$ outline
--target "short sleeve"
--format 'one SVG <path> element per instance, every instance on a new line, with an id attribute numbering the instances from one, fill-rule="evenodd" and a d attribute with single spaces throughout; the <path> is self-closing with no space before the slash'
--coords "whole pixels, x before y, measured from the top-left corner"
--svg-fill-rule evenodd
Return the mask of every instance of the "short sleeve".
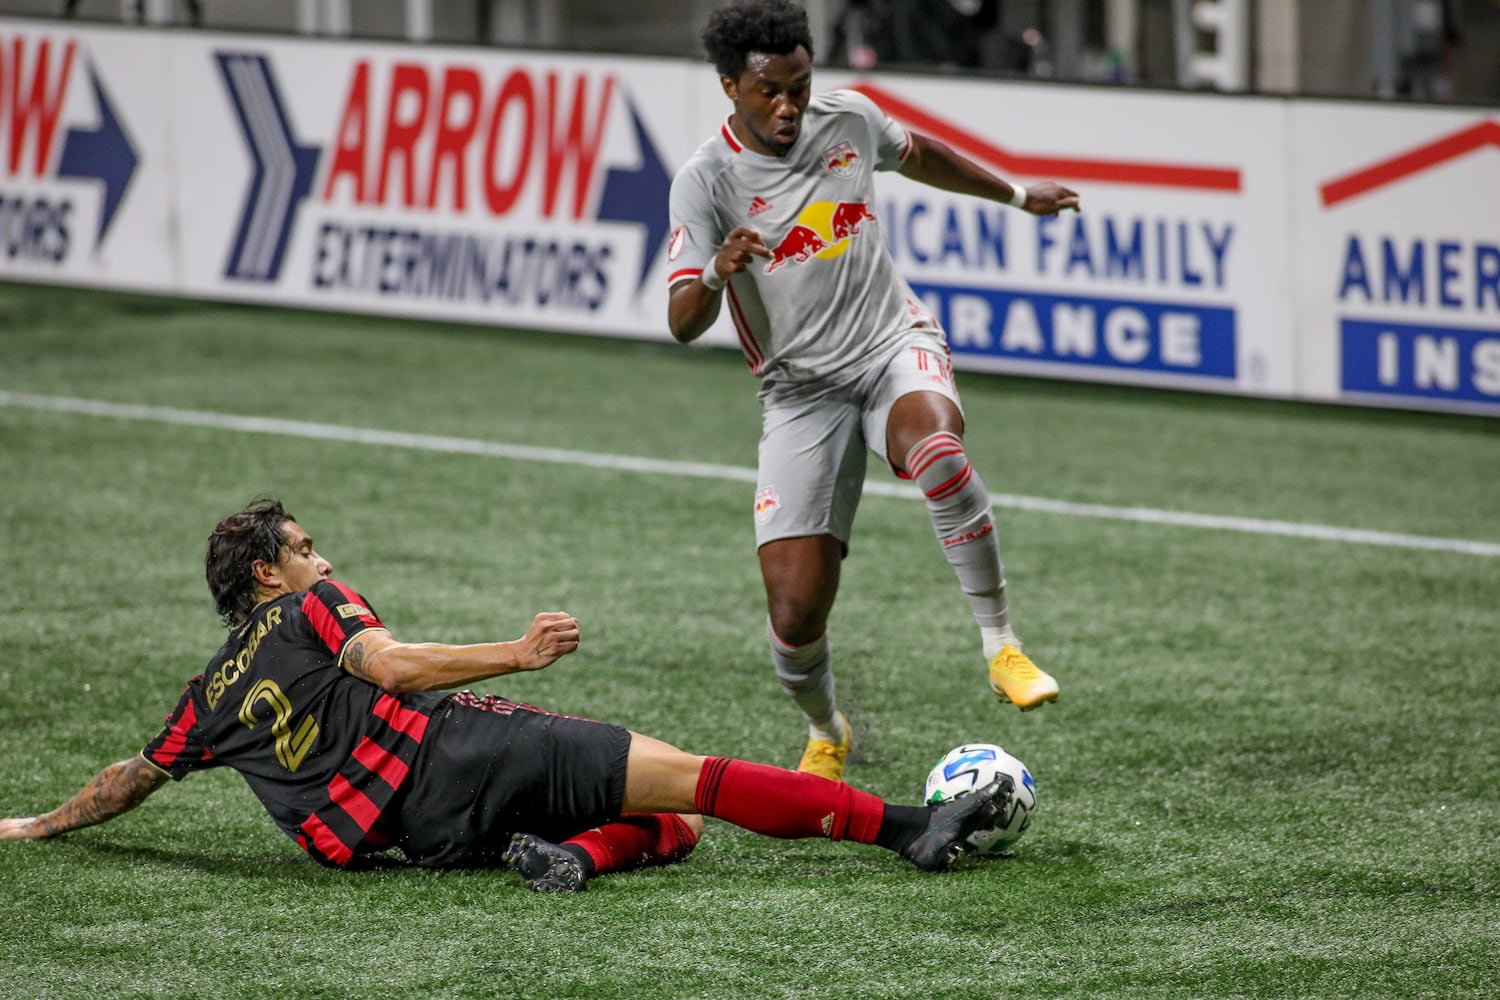
<path id="1" fill-rule="evenodd" d="M 691 161 L 674 177 L 669 196 L 669 218 L 670 236 L 668 246 L 669 286 L 684 280 L 698 277 L 717 252 L 726 234 L 719 223 L 710 188 L 710 173 L 698 162 Z"/>
<path id="2" fill-rule="evenodd" d="M 340 656 L 347 641 L 367 630 L 385 626 L 363 597 L 343 584 L 333 580 L 321 580 L 304 594 L 301 608 L 318 637 L 335 657 Z"/>
<path id="3" fill-rule="evenodd" d="M 911 149 L 911 138 L 907 130 L 888 115 L 866 95 L 852 90 L 834 90 L 826 94 L 830 109 L 840 110 L 859 115 L 865 122 L 875 154 L 875 170 L 898 170 Z"/>
<path id="4" fill-rule="evenodd" d="M 146 745 L 142 752 L 144 758 L 176 780 L 181 780 L 194 771 L 217 766 L 217 762 L 203 740 L 197 724 L 197 712 L 190 685 L 184 692 L 160 731 Z"/>

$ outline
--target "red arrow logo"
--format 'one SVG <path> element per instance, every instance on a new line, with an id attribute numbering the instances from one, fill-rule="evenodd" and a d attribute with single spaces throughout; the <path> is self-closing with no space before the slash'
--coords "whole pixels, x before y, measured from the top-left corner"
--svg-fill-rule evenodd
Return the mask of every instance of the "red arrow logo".
<path id="1" fill-rule="evenodd" d="M 847 88 L 866 95 L 891 116 L 973 157 L 996 167 L 1004 173 L 1076 181 L 1088 181 L 1234 192 L 1241 191 L 1242 182 L 1240 169 L 1116 160 L 1105 160 L 1017 154 L 986 142 L 927 113 L 874 84 L 863 82 Z"/>
<path id="2" fill-rule="evenodd" d="M 1326 183 L 1320 189 L 1323 206 L 1328 207 L 1359 196 L 1473 151 L 1487 145 L 1500 146 L 1500 121 L 1487 120 Z"/>

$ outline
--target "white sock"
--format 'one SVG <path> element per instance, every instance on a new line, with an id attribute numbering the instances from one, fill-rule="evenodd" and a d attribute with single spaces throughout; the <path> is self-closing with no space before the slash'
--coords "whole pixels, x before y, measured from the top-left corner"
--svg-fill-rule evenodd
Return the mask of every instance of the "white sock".
<path id="1" fill-rule="evenodd" d="M 834 718 L 828 723 L 822 726 L 809 723 L 809 737 L 835 744 L 839 744 L 843 742 L 847 734 L 847 728 L 841 715 L 835 712 Z"/>
<path id="2" fill-rule="evenodd" d="M 981 626 L 980 630 L 985 660 L 989 662 L 999 653 L 1004 646 L 1009 645 L 1021 650 L 1021 643 L 1016 637 L 1008 623 L 1001 626 Z"/>
<path id="3" fill-rule="evenodd" d="M 1010 628 L 1003 566 L 996 537 L 989 495 L 982 481 L 968 461 L 960 437 L 946 432 L 937 432 L 917 443 L 905 457 L 905 469 L 926 496 L 929 516 L 942 548 L 971 604 L 976 624 L 980 629 L 985 659 L 989 662 L 1007 644 L 1021 647 Z"/>
<path id="4" fill-rule="evenodd" d="M 837 743 L 843 739 L 844 727 L 837 710 L 834 679 L 831 667 L 831 647 L 825 634 L 812 642 L 800 647 L 792 646 L 778 637 L 768 621 L 767 636 L 774 668 L 784 691 L 792 698 L 809 722 L 811 735 Z"/>

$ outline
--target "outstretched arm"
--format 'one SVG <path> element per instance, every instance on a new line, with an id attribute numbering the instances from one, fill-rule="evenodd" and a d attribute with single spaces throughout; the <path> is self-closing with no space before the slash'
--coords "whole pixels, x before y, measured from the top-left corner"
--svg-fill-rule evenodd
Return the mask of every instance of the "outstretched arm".
<path id="1" fill-rule="evenodd" d="M 580 634 L 577 620 L 562 611 L 537 613 L 525 635 L 513 641 L 460 645 L 400 642 L 381 628 L 363 632 L 351 639 L 342 651 L 341 665 L 348 673 L 373 683 L 390 693 L 448 689 L 515 672 L 542 669 L 578 647 Z"/>
<path id="2" fill-rule="evenodd" d="M 998 177 L 935 139 L 913 132 L 911 136 L 913 146 L 899 170 L 904 176 L 940 189 L 1000 202 L 1009 203 L 1016 189 L 1012 184 Z M 1080 202 L 1077 193 L 1052 181 L 1041 181 L 1026 187 L 1025 211 L 1037 215 L 1053 215 L 1065 209 L 1079 210 Z"/>
<path id="3" fill-rule="evenodd" d="M 110 765 L 101 771 L 79 792 L 58 808 L 40 816 L 19 818 L 0 819 L 0 840 L 21 839 L 42 839 L 107 821 L 132 809 L 158 788 L 170 780 L 168 775 L 138 755 Z"/>

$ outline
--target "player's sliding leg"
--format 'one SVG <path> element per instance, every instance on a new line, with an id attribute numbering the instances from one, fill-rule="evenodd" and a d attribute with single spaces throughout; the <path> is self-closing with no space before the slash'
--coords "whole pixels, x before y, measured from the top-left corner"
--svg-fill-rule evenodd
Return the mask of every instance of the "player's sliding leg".
<path id="1" fill-rule="evenodd" d="M 991 686 L 997 696 L 1027 711 L 1058 697 L 1058 683 L 1024 655 L 1009 623 L 1004 574 L 989 494 L 967 457 L 961 437 L 949 431 L 937 431 L 918 440 L 904 456 L 903 467 L 924 494 L 931 523 L 962 588 L 968 598 L 981 633 L 985 657 L 989 664 Z"/>
<path id="2" fill-rule="evenodd" d="M 771 659 L 781 685 L 808 720 L 808 742 L 797 769 L 835 781 L 841 780 L 852 740 L 852 730 L 837 705 L 826 622 L 837 586 L 842 555 L 841 543 L 830 535 L 773 540 L 760 548 L 760 558 L 771 611 L 766 629 Z"/>
<path id="3" fill-rule="evenodd" d="M 695 799 L 701 812 L 768 836 L 784 839 L 823 837 L 878 845 L 894 851 L 924 871 L 949 870 L 964 853 L 966 837 L 1006 812 L 1014 787 L 1009 776 L 1001 776 L 983 790 L 933 807 L 896 806 L 848 785 L 800 772 L 725 758 L 704 758 Z M 591 876 L 680 860 L 691 851 L 698 834 L 678 814 L 666 813 L 603 825 L 558 845 L 529 834 L 515 834 L 504 858 L 508 866 L 520 873 L 531 890 L 547 892 L 583 892 Z"/>
<path id="4" fill-rule="evenodd" d="M 662 813 L 627 817 L 584 832 L 557 845 L 530 834 L 515 834 L 505 856 L 507 865 L 521 874 L 529 889 L 544 892 L 576 892 L 585 890 L 589 879 L 596 876 L 648 866 L 669 864 L 683 860 L 691 853 L 698 840 L 702 825 L 701 817 Z"/>
<path id="5" fill-rule="evenodd" d="M 699 811 L 761 834 L 782 839 L 821 837 L 878 845 L 898 853 L 925 871 L 949 869 L 963 853 L 965 838 L 1006 810 L 1013 790 L 1012 780 L 1003 775 L 985 789 L 934 807 L 896 806 L 841 782 L 834 782 L 809 774 L 726 758 L 708 758 L 703 764 L 695 797 Z"/>
<path id="6" fill-rule="evenodd" d="M 623 808 L 628 812 L 699 812 L 765 835 L 782 839 L 819 838 L 874 844 L 891 849 L 926 871 L 949 868 L 963 852 L 965 838 L 1008 809 L 1014 783 L 1005 776 L 981 792 L 929 807 L 895 805 L 845 784 L 782 768 L 719 757 L 700 757 L 686 753 L 656 739 L 633 733 L 629 752 Z"/>

